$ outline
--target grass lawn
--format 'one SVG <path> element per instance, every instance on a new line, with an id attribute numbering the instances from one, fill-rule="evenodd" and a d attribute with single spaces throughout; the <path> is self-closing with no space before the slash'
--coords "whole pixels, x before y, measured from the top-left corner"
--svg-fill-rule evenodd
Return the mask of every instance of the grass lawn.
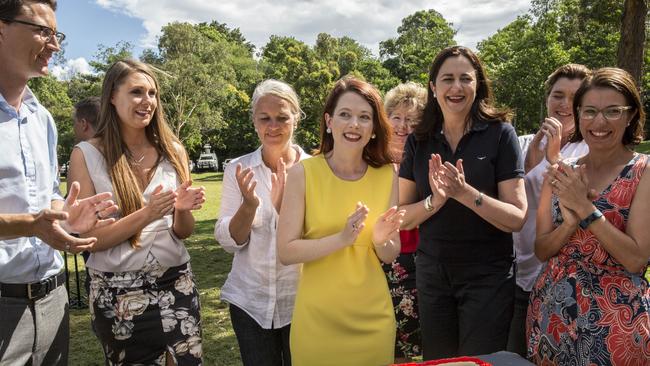
<path id="1" fill-rule="evenodd" d="M 203 208 L 195 213 L 196 223 L 195 233 L 185 243 L 191 256 L 191 264 L 197 280 L 200 294 L 203 336 L 204 365 L 241 365 L 237 343 L 230 321 L 227 305 L 219 300 L 220 290 L 230 270 L 232 256 L 219 247 L 213 238 L 213 231 L 220 204 L 221 195 L 222 173 L 193 174 L 194 185 L 202 185 L 206 187 L 207 201 Z M 88 308 L 71 310 L 70 315 L 71 338 L 70 343 L 70 365 L 81 366 L 103 365 L 103 355 L 99 342 L 90 329 L 90 317 Z M 72 257 L 68 256 L 68 262 L 71 272 L 74 267 Z M 75 292 L 74 274 L 71 273 L 71 289 Z M 83 261 L 79 256 L 80 271 L 83 267 Z M 71 300 L 76 296 L 71 293 Z"/>
<path id="2" fill-rule="evenodd" d="M 650 140 L 647 140 L 643 142 L 636 148 L 637 153 L 638 152 L 644 153 L 646 154 L 650 154 Z"/>

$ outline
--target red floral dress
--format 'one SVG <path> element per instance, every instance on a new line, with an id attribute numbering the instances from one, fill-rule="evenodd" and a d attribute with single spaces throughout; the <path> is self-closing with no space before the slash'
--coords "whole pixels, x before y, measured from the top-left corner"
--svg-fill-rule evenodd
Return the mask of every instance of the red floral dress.
<path id="1" fill-rule="evenodd" d="M 530 299 L 527 323 L 528 357 L 538 365 L 550 364 L 569 365 L 650 365 L 650 288 L 642 273 L 630 273 L 601 246 L 598 240 L 590 231 L 578 228 L 556 256 L 551 258 L 535 284 Z M 613 183 L 594 201 L 594 205 L 601 211 L 609 222 L 621 231 L 625 231 L 631 204 L 647 161 L 647 155 L 636 154 Z M 559 225 L 562 221 L 556 197 L 552 197 L 554 224 Z"/>

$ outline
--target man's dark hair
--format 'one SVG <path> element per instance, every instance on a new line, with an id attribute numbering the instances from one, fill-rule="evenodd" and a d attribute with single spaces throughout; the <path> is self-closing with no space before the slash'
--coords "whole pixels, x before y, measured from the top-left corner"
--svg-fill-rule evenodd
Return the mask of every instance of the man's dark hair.
<path id="1" fill-rule="evenodd" d="M 48 5 L 54 11 L 56 11 L 57 5 L 57 0 L 0 0 L 0 18 L 10 20 L 15 19 L 21 12 L 24 5 L 36 3 L 40 3 Z"/>
<path id="2" fill-rule="evenodd" d="M 97 123 L 100 110 L 100 97 L 93 96 L 84 99 L 78 102 L 74 105 L 75 111 L 75 119 L 84 119 L 92 126 L 95 131 L 97 130 Z"/>

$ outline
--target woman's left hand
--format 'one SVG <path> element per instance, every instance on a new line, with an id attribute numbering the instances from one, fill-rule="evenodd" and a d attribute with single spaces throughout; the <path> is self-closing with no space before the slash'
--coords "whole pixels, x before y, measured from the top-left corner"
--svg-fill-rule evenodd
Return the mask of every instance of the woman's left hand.
<path id="1" fill-rule="evenodd" d="M 200 209 L 205 201 L 205 188 L 202 186 L 195 188 L 196 187 L 191 187 L 192 181 L 187 181 L 177 188 L 177 198 L 176 202 L 174 206 L 175 210 L 182 211 L 196 210 Z"/>
<path id="2" fill-rule="evenodd" d="M 451 198 L 458 199 L 467 189 L 462 161 L 462 159 L 458 159 L 455 166 L 449 162 L 445 162 L 441 167 L 440 179 L 443 184 L 443 189 L 446 193 L 446 196 Z"/>
<path id="3" fill-rule="evenodd" d="M 560 200 L 565 207 L 575 212 L 580 212 L 580 209 L 591 205 L 590 197 L 590 191 L 588 187 L 588 180 L 586 176 L 585 166 L 581 165 L 575 168 L 560 161 L 557 167 L 552 168 L 548 171 L 552 191 Z"/>
<path id="4" fill-rule="evenodd" d="M 397 234 L 402 223 L 405 212 L 405 210 L 399 210 L 397 206 L 393 206 L 379 216 L 373 228 L 372 237 L 372 242 L 377 245 L 384 243 L 390 239 L 393 235 Z"/>

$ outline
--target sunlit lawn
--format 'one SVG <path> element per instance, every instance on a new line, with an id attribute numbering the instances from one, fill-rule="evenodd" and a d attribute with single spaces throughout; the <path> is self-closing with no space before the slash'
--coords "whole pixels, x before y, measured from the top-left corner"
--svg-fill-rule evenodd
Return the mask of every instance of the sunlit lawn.
<path id="1" fill-rule="evenodd" d="M 191 255 L 191 262 L 198 284 L 202 309 L 204 365 L 241 365 L 236 339 L 230 323 L 227 306 L 219 300 L 220 289 L 224 282 L 230 269 L 232 257 L 217 245 L 213 236 L 213 230 L 220 203 L 222 173 L 193 174 L 194 185 L 206 186 L 207 202 L 201 210 L 195 212 L 196 224 L 195 233 L 185 243 Z M 104 365 L 100 344 L 90 330 L 90 319 L 88 308 L 72 310 L 70 319 L 71 327 L 70 366 Z M 68 260 L 72 280 L 71 289 L 76 292 L 73 270 L 74 266 L 71 256 Z M 83 260 L 79 257 L 80 268 L 83 277 Z M 77 298 L 73 292 L 71 300 Z"/>

